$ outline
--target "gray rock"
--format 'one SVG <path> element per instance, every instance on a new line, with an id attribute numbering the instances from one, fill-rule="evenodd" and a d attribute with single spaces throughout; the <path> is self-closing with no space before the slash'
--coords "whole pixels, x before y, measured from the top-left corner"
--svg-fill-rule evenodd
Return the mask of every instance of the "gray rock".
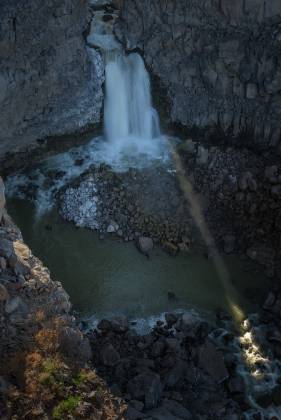
<path id="1" fill-rule="evenodd" d="M 21 298 L 17 296 L 11 299 L 6 302 L 5 309 L 6 313 L 11 314 L 16 311 L 23 312 L 21 313 L 26 313 L 27 311 L 27 307 L 25 303 Z"/>
<path id="2" fill-rule="evenodd" d="M 5 286 L 1 284 L 0 285 L 0 302 L 6 302 L 9 298 L 9 294 Z"/>
<path id="3" fill-rule="evenodd" d="M 118 352 L 113 346 L 112 344 L 108 344 L 102 351 L 101 357 L 102 357 L 103 364 L 110 367 L 114 366 L 119 362 L 120 358 L 120 356 Z"/>
<path id="4" fill-rule="evenodd" d="M 147 417 L 144 414 L 137 410 L 133 407 L 130 405 L 129 405 L 127 410 L 125 414 L 125 419 L 130 420 L 136 420 L 141 419 Z"/>
<path id="5" fill-rule="evenodd" d="M 102 319 L 98 324 L 97 327 L 98 329 L 104 332 L 107 332 L 111 330 L 112 329 L 112 325 L 110 321 L 106 319 Z"/>
<path id="6" fill-rule="evenodd" d="M 127 385 L 127 390 L 131 396 L 135 399 L 144 401 L 145 407 L 147 410 L 157 407 L 160 400 L 162 391 L 160 379 L 159 375 L 152 372 L 145 372 L 133 378 Z"/>
<path id="7" fill-rule="evenodd" d="M 147 237 L 144 237 L 142 236 L 138 238 L 138 247 L 140 251 L 141 252 L 145 255 L 149 255 L 153 248 L 153 241 L 151 238 Z"/>
<path id="8" fill-rule="evenodd" d="M 0 244 L 0 256 L 7 258 L 7 259 L 11 257 L 14 251 L 13 242 L 7 239 L 2 239 L 1 237 Z"/>
<path id="9" fill-rule="evenodd" d="M 69 327 L 66 327 L 61 330 L 59 337 L 59 347 L 62 353 L 76 361 L 79 364 L 83 364 L 89 361 L 92 357 L 92 353 L 90 345 L 88 339 L 84 337 L 81 332 L 73 328 Z"/>
<path id="10" fill-rule="evenodd" d="M 184 419 L 188 420 L 189 419 L 191 420 L 193 417 L 190 412 L 189 410 L 188 410 L 183 406 L 177 402 L 172 400 L 164 399 L 162 405 L 162 406 L 175 416 L 180 419 Z"/>
<path id="11" fill-rule="evenodd" d="M 128 331 L 129 327 L 129 323 L 127 318 L 125 317 L 127 316 L 121 316 L 121 315 L 111 320 L 111 327 L 114 332 L 119 333 L 124 333 Z"/>
<path id="12" fill-rule="evenodd" d="M 199 362 L 199 366 L 207 372 L 213 379 L 219 383 L 223 382 L 227 379 L 229 375 L 225 365 L 223 357 L 221 353 L 217 351 L 214 345 L 210 341 L 206 341 L 199 349 L 198 358 Z"/>
<path id="13" fill-rule="evenodd" d="M 107 228 L 107 233 L 114 233 L 118 231 L 119 227 L 119 226 L 116 222 L 112 221 Z"/>
<path id="14" fill-rule="evenodd" d="M 200 165 L 205 165 L 208 163 L 208 159 L 209 153 L 207 148 L 206 150 L 203 146 L 199 146 L 198 150 L 197 159 L 197 163 Z"/>
<path id="15" fill-rule="evenodd" d="M 1 23 L 0 32 L 1 46 L 0 87 L 0 158 L 12 148 L 14 151 L 37 145 L 37 140 L 56 135 L 60 135 L 74 132 L 100 121 L 100 114 L 103 99 L 102 86 L 104 75 L 104 68 L 103 61 L 99 52 L 94 50 L 90 51 L 86 48 L 83 34 L 88 24 L 88 10 L 84 1 L 64 0 L 60 2 L 53 0 L 46 2 L 39 0 L 27 1 L 23 7 L 18 7 L 17 0 L 2 0 L 0 8 Z"/>
<path id="16" fill-rule="evenodd" d="M 280 83 L 279 42 L 271 42 L 271 29 L 272 19 L 279 19 L 281 6 L 279 0 L 262 2 L 261 0 L 227 0 L 215 1 L 209 0 L 199 3 L 194 1 L 176 0 L 163 7 L 161 0 L 153 0 L 146 2 L 139 0 L 124 0 L 120 20 L 116 26 L 116 32 L 119 38 L 123 40 L 128 49 L 140 48 L 152 73 L 160 80 L 161 88 L 166 89 L 164 94 L 155 86 L 156 96 L 161 98 L 164 105 L 168 102 L 170 109 L 170 120 L 189 128 L 194 127 L 205 129 L 207 138 L 210 127 L 220 131 L 237 139 L 242 131 L 250 131 L 254 126 L 254 137 L 248 137 L 252 145 L 268 145 L 273 138 L 278 144 L 281 134 L 275 134 L 279 128 L 281 102 Z M 272 59 L 268 59 L 266 45 L 272 45 Z M 276 31 L 276 38 L 281 35 Z"/>

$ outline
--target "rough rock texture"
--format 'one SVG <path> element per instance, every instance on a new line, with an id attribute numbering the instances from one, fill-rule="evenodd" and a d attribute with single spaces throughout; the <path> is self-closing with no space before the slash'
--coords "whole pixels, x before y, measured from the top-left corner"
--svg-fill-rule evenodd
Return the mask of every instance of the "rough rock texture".
<path id="1" fill-rule="evenodd" d="M 137 48 L 143 51 L 146 63 L 168 93 L 171 120 L 188 127 L 216 128 L 216 134 L 222 130 L 224 134 L 237 137 L 243 133 L 251 142 L 253 137 L 263 145 L 277 145 L 280 139 L 281 91 L 281 62 L 280 58 L 281 44 L 281 2 L 277 0 L 209 0 L 205 1 L 181 0 L 170 1 L 154 0 L 125 0 L 120 20 L 115 32 L 129 50 Z"/>
<path id="2" fill-rule="evenodd" d="M 100 54 L 96 51 L 87 49 L 83 35 L 88 25 L 88 12 L 86 0 L 52 0 L 45 2 L 38 0 L 28 0 L 23 3 L 16 0 L 2 0 L 0 6 L 0 156 L 9 151 L 13 152 L 28 145 L 35 144 L 37 139 L 74 132 L 91 124 L 99 122 L 102 102 L 103 62 Z"/>
<path id="3" fill-rule="evenodd" d="M 110 393 L 107 386 L 91 368 L 88 363 L 92 355 L 89 341 L 78 328 L 75 319 L 70 313 L 69 297 L 60 283 L 52 281 L 48 271 L 24 243 L 20 232 L 5 212 L 0 223 L 0 356 L 1 360 L 0 371 L 0 419 L 45 419 L 80 418 L 97 420 L 101 419 L 121 419 L 126 408 L 123 401 Z"/>

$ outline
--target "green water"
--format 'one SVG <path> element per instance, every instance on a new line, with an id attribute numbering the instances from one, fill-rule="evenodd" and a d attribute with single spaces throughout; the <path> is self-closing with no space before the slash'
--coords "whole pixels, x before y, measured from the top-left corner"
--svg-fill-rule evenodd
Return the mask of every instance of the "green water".
<path id="1" fill-rule="evenodd" d="M 229 310 L 233 304 L 239 306 L 244 313 L 254 309 L 261 294 L 265 281 L 262 275 L 251 264 L 236 257 L 230 257 L 225 260 L 230 279 L 228 286 L 223 285 L 212 262 L 203 256 L 191 253 L 172 257 L 156 247 L 150 260 L 140 254 L 132 243 L 125 243 L 121 240 L 110 238 L 100 240 L 97 234 L 88 230 L 78 228 L 62 220 L 55 210 L 41 218 L 36 220 L 34 207 L 30 202 L 19 200 L 9 200 L 8 211 L 22 231 L 24 239 L 30 247 L 35 255 L 39 257 L 49 269 L 53 279 L 61 282 L 70 296 L 74 309 L 82 315 L 99 317 L 119 313 L 132 317 L 146 317 L 179 308 L 183 309 L 191 306 L 203 310 L 215 309 L 221 307 Z M 173 292 L 178 299 L 169 302 L 168 292 Z M 45 228 L 50 225 L 51 229 Z"/>

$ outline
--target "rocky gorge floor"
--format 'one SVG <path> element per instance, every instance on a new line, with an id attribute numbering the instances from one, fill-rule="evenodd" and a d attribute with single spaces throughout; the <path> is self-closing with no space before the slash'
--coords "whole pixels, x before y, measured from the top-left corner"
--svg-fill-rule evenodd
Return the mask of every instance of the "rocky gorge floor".
<path id="1" fill-rule="evenodd" d="M 187 252 L 191 246 L 199 248 L 210 254 L 213 252 L 206 247 L 205 238 L 199 236 L 197 221 L 193 218 L 192 207 L 193 196 L 198 203 L 215 245 L 222 254 L 240 254 L 258 263 L 270 278 L 280 277 L 280 227 L 281 197 L 280 193 L 281 173 L 277 158 L 272 155 L 260 156 L 247 149 L 236 149 L 232 147 L 205 146 L 190 139 L 177 145 L 174 150 L 180 160 L 185 181 L 192 191 L 192 197 L 186 197 L 179 181 L 179 172 L 175 164 L 164 165 L 159 161 L 146 168 L 140 169 L 130 169 L 125 172 L 116 173 L 108 165 L 93 166 L 72 183 L 58 193 L 58 201 L 62 217 L 80 226 L 98 230 L 102 237 L 109 234 L 115 234 L 127 241 L 135 241 L 140 237 L 148 237 L 160 244 L 170 253 L 175 255 L 180 251 Z"/>
<path id="2" fill-rule="evenodd" d="M 167 314 L 164 322 L 160 319 L 151 332 L 144 335 L 137 334 L 127 320 L 102 320 L 97 328 L 86 333 L 91 345 L 91 364 L 106 384 L 118 407 L 124 403 L 129 408 L 119 416 L 131 419 L 145 418 L 154 419 L 192 418 L 197 419 L 278 419 L 280 415 L 280 342 L 281 292 L 279 282 L 279 217 L 281 206 L 279 191 L 281 180 L 278 159 L 268 155 L 261 157 L 248 150 L 205 145 L 189 140 L 177 144 L 175 151 L 181 163 L 181 171 L 192 189 L 218 250 L 222 254 L 234 253 L 256 261 L 271 279 L 268 288 L 269 292 L 257 315 L 248 318 L 238 325 L 236 319 L 220 311 L 214 324 L 189 313 Z M 160 245 L 170 254 L 174 256 L 179 252 L 187 252 L 195 246 L 212 258 L 212 249 L 208 248 L 198 233 L 198 229 L 192 215 L 191 203 L 179 181 L 179 171 L 176 165 L 156 163 L 152 166 L 141 169 L 132 168 L 127 171 L 117 172 L 107 165 L 103 164 L 89 166 L 75 179 L 69 178 L 65 185 L 56 188 L 57 183 L 66 175 L 63 168 L 48 170 L 44 179 L 44 187 L 53 191 L 62 217 L 80 227 L 86 227 L 98 231 L 101 239 L 115 234 L 125 241 L 134 241 L 142 252 L 148 256 L 154 244 Z M 28 199 L 35 200 L 39 189 L 31 170 L 28 177 L 34 183 L 31 189 L 27 183 L 21 188 Z M 82 158 L 75 161 L 76 168 L 83 168 L 84 163 Z M 87 398 L 82 401 L 88 404 L 92 404 L 92 400 Z"/>

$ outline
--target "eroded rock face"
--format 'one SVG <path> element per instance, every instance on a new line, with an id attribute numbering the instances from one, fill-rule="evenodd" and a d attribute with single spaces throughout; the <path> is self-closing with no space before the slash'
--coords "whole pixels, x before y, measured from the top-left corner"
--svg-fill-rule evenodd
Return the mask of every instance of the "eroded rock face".
<path id="1" fill-rule="evenodd" d="M 88 8 L 86 0 L 52 0 L 45 2 L 38 0 L 28 0 L 23 3 L 16 0 L 2 0 L 0 8 L 0 157 L 9 151 L 13 152 L 35 143 L 37 139 L 42 139 L 49 136 L 71 133 L 91 124 L 99 122 L 102 103 L 103 61 L 98 51 L 87 49 L 83 33 L 86 29 L 88 24 Z"/>
<path id="2" fill-rule="evenodd" d="M 170 104 L 170 117 L 173 122 L 178 122 L 188 127 L 208 128 L 218 126 L 225 133 L 236 137 L 245 131 L 261 143 L 276 145 L 280 139 L 280 129 L 278 123 L 280 119 L 281 101 L 280 91 L 281 73 L 280 51 L 281 45 L 281 5 L 280 1 L 244 0 L 208 0 L 204 2 L 197 2 L 182 0 L 164 2 L 160 0 L 125 0 L 120 21 L 115 30 L 128 49 L 142 49 L 146 63 L 167 91 Z"/>

